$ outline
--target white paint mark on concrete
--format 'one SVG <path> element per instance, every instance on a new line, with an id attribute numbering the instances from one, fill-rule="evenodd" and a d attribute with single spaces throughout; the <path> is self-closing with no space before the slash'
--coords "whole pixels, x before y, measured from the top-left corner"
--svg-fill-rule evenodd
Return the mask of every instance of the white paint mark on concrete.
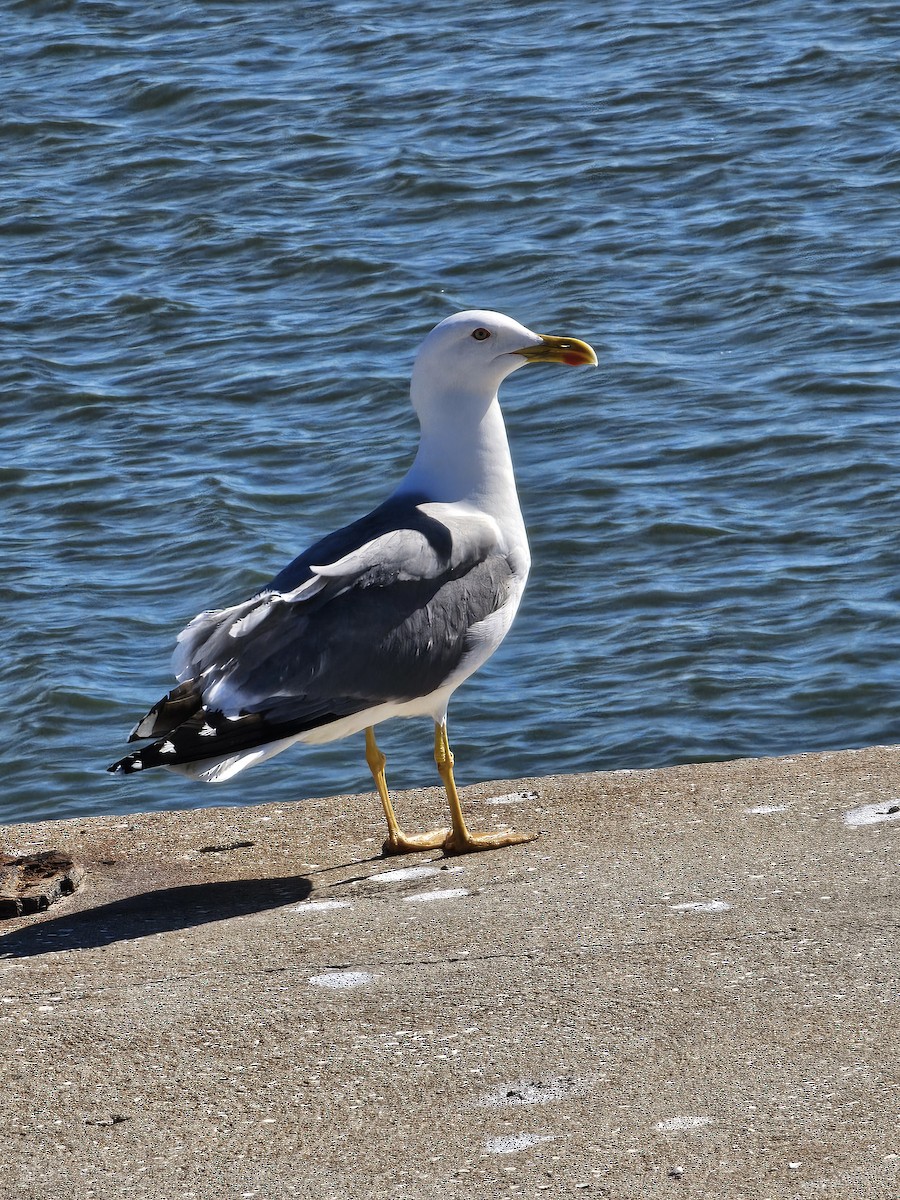
<path id="1" fill-rule="evenodd" d="M 711 1118 L 704 1116 L 675 1116 L 655 1123 L 654 1128 L 659 1132 L 680 1132 L 700 1128 L 710 1123 Z"/>
<path id="2" fill-rule="evenodd" d="M 368 983 L 374 979 L 374 974 L 364 971 L 343 970 L 345 971 L 331 971 L 311 977 L 309 981 L 312 985 L 338 990 L 352 989 Z"/>
<path id="3" fill-rule="evenodd" d="M 522 1134 L 510 1135 L 489 1139 L 485 1144 L 485 1152 L 492 1154 L 508 1154 L 527 1149 L 544 1142 L 554 1140 L 554 1135 Z"/>
<path id="4" fill-rule="evenodd" d="M 434 867 L 421 865 L 381 872 L 370 877 L 375 882 L 387 883 L 400 882 L 439 874 L 439 869 Z"/>
<path id="5" fill-rule="evenodd" d="M 743 811 L 747 814 L 756 815 L 767 815 L 787 811 L 789 805 L 783 804 L 774 804 L 770 805 L 761 805 L 747 808 Z"/>
<path id="6" fill-rule="evenodd" d="M 532 791 L 526 791 L 522 792 L 513 792 L 485 799 L 485 804 L 496 805 L 500 805 L 527 802 L 531 802 L 539 799 L 539 793 Z"/>
<path id="7" fill-rule="evenodd" d="M 561 1100 L 567 1097 L 581 1093 L 584 1089 L 582 1084 L 571 1077 L 543 1081 L 517 1082 L 506 1085 L 497 1092 L 483 1098 L 478 1102 L 481 1107 L 511 1107 L 523 1105 L 540 1104 Z"/>
<path id="8" fill-rule="evenodd" d="M 451 889 L 437 889 L 425 892 L 416 893 L 404 898 L 404 902 L 415 902 L 424 903 L 428 902 L 460 898 L 469 894 L 468 888 L 453 888 Z"/>
<path id="9" fill-rule="evenodd" d="M 900 819 L 900 800 L 888 800 L 864 805 L 844 813 L 844 822 L 852 828 L 856 828 Z"/>
<path id="10" fill-rule="evenodd" d="M 681 912 L 714 913 L 730 911 L 732 907 L 730 903 L 720 900 L 712 900 L 710 901 L 697 901 L 674 904 L 669 906 L 672 911 Z"/>
<path id="11" fill-rule="evenodd" d="M 307 901 L 289 910 L 296 913 L 317 912 L 350 907 L 352 902 L 348 900 L 330 899 L 316 901 Z"/>

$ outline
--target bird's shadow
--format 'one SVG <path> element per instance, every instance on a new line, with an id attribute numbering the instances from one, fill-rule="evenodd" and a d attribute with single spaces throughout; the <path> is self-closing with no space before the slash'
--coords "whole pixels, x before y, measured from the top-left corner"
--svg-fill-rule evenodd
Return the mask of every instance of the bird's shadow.
<path id="1" fill-rule="evenodd" d="M 313 883 L 304 876 L 277 878 L 227 880 L 158 888 L 77 912 L 67 913 L 19 929 L 0 938 L 0 958 L 25 958 L 62 950 L 85 950 L 105 947 L 115 943 L 247 915 L 305 900 L 312 893 Z"/>

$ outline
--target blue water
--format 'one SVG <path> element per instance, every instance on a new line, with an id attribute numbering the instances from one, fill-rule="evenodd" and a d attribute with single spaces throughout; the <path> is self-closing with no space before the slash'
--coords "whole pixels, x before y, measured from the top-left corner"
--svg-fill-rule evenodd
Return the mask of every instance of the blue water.
<path id="1" fill-rule="evenodd" d="M 371 788 L 359 738 L 318 750 L 298 749 L 217 788 L 158 772 L 125 781 L 104 774 L 137 716 L 168 687 L 174 634 L 200 609 L 242 599 L 314 538 L 377 504 L 410 462 L 416 437 L 406 392 L 414 346 L 434 323 L 460 307 L 497 307 L 538 331 L 583 336 L 598 349 L 599 371 L 531 368 L 509 380 L 502 395 L 535 562 L 523 609 L 503 649 L 456 697 L 449 714 L 460 782 L 900 741 L 900 216 L 900 17 L 891 6 L 865 2 L 545 3 L 155 3 L 8 3 L 0 32 L 0 387 L 0 597 L 3 627 L 2 820 L 302 798 Z M 382 739 L 396 787 L 436 782 L 427 723 L 394 723 Z"/>

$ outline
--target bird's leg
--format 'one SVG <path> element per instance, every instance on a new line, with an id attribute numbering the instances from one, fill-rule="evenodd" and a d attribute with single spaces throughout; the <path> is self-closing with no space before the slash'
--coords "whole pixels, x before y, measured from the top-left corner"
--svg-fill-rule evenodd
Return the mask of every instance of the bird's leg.
<path id="1" fill-rule="evenodd" d="M 444 828 L 417 835 L 406 835 L 401 829 L 397 821 L 386 783 L 384 771 L 386 760 L 375 739 L 373 727 L 367 727 L 365 732 L 366 740 L 366 760 L 373 777 L 383 808 L 388 827 L 388 836 L 383 846 L 384 854 L 397 854 L 437 848 L 442 846 L 450 831 Z"/>
<path id="2" fill-rule="evenodd" d="M 442 844 L 446 854 L 454 854 L 491 849 L 528 842 L 537 838 L 537 834 L 512 831 L 481 833 L 471 833 L 467 828 L 455 783 L 453 771 L 454 759 L 448 739 L 445 721 L 435 725 L 435 761 L 446 791 L 451 814 L 452 829 Z"/>

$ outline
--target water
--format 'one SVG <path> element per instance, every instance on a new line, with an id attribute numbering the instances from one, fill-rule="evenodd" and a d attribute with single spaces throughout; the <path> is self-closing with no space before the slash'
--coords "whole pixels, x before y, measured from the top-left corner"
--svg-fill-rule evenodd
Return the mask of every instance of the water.
<path id="1" fill-rule="evenodd" d="M 413 349 L 431 325 L 459 307 L 497 307 L 540 331 L 580 335 L 598 348 L 600 371 L 530 368 L 507 382 L 503 398 L 536 565 L 522 611 L 502 651 L 456 696 L 450 715 L 460 781 L 855 746 L 900 738 L 900 501 L 897 496 L 900 311 L 900 20 L 889 5 L 755 0 L 751 3 L 381 3 L 7 3 L 0 35 L 0 238 L 3 705 L 3 820 L 301 798 L 371 788 L 359 738 L 318 750 L 299 749 L 215 789 L 160 772 L 125 781 L 103 773 L 135 719 L 167 686 L 173 636 L 196 611 L 248 595 L 316 536 L 377 504 L 410 462 L 416 434 L 405 393 Z M 383 734 L 394 786 L 436 782 L 427 724 L 396 723 Z"/>

